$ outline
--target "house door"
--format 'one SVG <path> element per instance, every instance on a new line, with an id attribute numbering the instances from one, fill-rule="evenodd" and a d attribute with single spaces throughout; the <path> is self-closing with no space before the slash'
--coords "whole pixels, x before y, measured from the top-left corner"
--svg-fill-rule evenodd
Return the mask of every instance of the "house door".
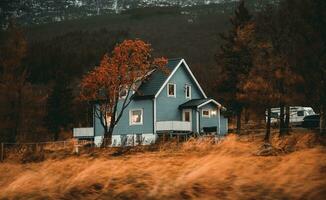
<path id="1" fill-rule="evenodd" d="M 183 111 L 182 120 L 184 121 L 191 122 L 192 118 L 192 110 L 190 109 L 184 109 Z"/>

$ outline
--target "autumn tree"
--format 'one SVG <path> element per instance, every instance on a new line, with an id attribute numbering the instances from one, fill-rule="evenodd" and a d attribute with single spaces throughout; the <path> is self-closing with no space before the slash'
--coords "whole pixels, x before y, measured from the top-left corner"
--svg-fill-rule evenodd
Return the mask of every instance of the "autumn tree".
<path id="1" fill-rule="evenodd" d="M 279 135 L 282 136 L 289 133 L 290 105 L 297 105 L 298 103 L 302 103 L 302 92 L 298 91 L 303 85 L 302 79 L 295 69 L 297 64 L 291 61 L 291 54 L 294 48 L 295 44 L 291 35 L 293 31 L 291 27 L 295 19 L 295 14 L 294 16 L 289 13 L 291 9 L 291 5 L 283 5 L 283 2 L 280 6 L 268 5 L 258 14 L 255 20 L 256 24 L 256 34 L 260 41 L 266 42 L 270 45 L 269 54 L 273 65 L 271 66 L 275 71 L 275 73 L 271 75 L 275 81 L 274 86 L 276 91 L 279 95 L 276 106 L 280 107 L 279 126 Z"/>
<path id="2" fill-rule="evenodd" d="M 326 134 L 326 66 L 326 7 L 326 1 L 320 0 L 316 0 L 312 1 L 308 0 L 284 0 L 281 5 L 281 10 L 282 14 L 292 18 L 291 23 L 287 24 L 290 30 L 289 35 L 293 44 L 290 54 L 290 61 L 294 67 L 295 70 L 303 77 L 305 85 L 303 88 L 307 97 L 307 103 L 315 106 L 319 109 L 320 115 L 320 134 Z"/>
<path id="3" fill-rule="evenodd" d="M 131 102 L 131 97 L 133 92 L 137 92 L 137 83 L 143 81 L 148 77 L 148 73 L 154 70 L 161 70 L 166 71 L 165 65 L 167 64 L 167 60 L 164 58 L 153 58 L 151 45 L 140 40 L 136 39 L 137 40 L 126 40 L 120 44 L 116 45 L 111 54 L 105 54 L 99 66 L 84 76 L 80 85 L 81 87 L 81 98 L 88 101 L 99 102 L 95 107 L 95 114 L 104 129 L 104 137 L 103 146 L 111 145 L 112 141 L 112 134 L 115 126 L 119 121 L 124 111 Z"/>
<path id="4" fill-rule="evenodd" d="M 295 86 L 299 83 L 300 77 L 288 69 L 288 67 L 284 66 L 284 57 L 280 56 L 275 49 L 272 42 L 266 35 L 262 35 L 257 24 L 253 23 L 247 25 L 239 31 L 240 40 L 248 44 L 252 55 L 253 55 L 253 65 L 246 79 L 244 79 L 239 89 L 238 98 L 249 105 L 256 108 L 259 112 L 264 113 L 263 115 L 266 120 L 266 127 L 265 142 L 269 143 L 271 124 L 271 107 L 278 105 L 281 100 L 291 101 L 284 97 L 283 90 L 280 90 L 279 84 L 280 80 L 284 81 L 284 85 L 290 90 L 287 97 L 290 98 L 295 94 Z"/>
<path id="5" fill-rule="evenodd" d="M 2 101 L 1 109 L 8 109 L 3 111 L 1 119 L 3 124 L 7 124 L 6 129 L 10 130 L 8 134 L 7 141 L 15 142 L 19 134 L 21 129 L 22 115 L 22 102 L 24 97 L 23 94 L 24 87 L 26 86 L 27 80 L 27 69 L 22 65 L 22 61 L 26 54 L 27 49 L 27 45 L 22 29 L 18 27 L 14 20 L 11 20 L 7 29 L 4 34 L 4 38 L 1 40 L 0 49 L 0 89 Z"/>
<path id="6" fill-rule="evenodd" d="M 252 17 L 249 12 L 245 6 L 244 1 L 241 1 L 235 11 L 234 16 L 230 20 L 232 26 L 228 32 L 220 35 L 221 38 L 224 42 L 219 51 L 216 58 L 218 64 L 221 68 L 221 71 L 219 73 L 219 79 L 217 85 L 217 89 L 223 100 L 234 112 L 236 116 L 237 120 L 237 133 L 240 134 L 241 126 L 241 115 L 244 105 L 237 97 L 239 85 L 241 82 L 242 78 L 246 77 L 248 74 L 252 65 L 252 60 L 251 53 L 247 44 L 243 42 L 239 43 L 239 30 L 246 26 L 251 21 Z"/>
<path id="7" fill-rule="evenodd" d="M 289 57 L 285 49 L 276 39 L 281 40 L 287 38 L 275 30 L 279 28 L 269 20 L 276 20 L 273 12 L 277 12 L 271 7 L 267 7 L 257 18 L 254 22 L 247 24 L 244 28 L 239 30 L 239 42 L 248 44 L 248 46 L 253 56 L 253 66 L 248 75 L 239 86 L 240 93 L 239 93 L 238 97 L 249 104 L 262 107 L 265 115 L 265 110 L 267 110 L 267 117 L 265 141 L 269 143 L 271 112 L 271 106 L 281 105 L 279 103 L 288 103 L 295 102 L 299 92 L 298 89 L 302 82 L 302 78 L 294 70 L 292 65 L 290 65 Z M 283 131 L 280 126 L 280 136 Z"/>

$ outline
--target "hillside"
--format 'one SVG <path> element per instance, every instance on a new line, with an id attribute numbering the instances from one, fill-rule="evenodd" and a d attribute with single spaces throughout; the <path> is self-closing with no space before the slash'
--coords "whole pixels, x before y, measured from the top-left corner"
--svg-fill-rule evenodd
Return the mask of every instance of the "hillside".
<path id="1" fill-rule="evenodd" d="M 276 156 L 262 157 L 254 155 L 262 141 L 245 136 L 241 138 L 230 136 L 220 144 L 215 145 L 208 141 L 190 141 L 181 145 L 171 144 L 166 144 L 155 150 L 138 151 L 119 156 L 112 156 L 110 150 L 103 150 L 85 151 L 79 156 L 72 156 L 70 151 L 58 153 L 45 161 L 38 163 L 21 164 L 11 161 L 0 164 L 0 199 L 266 199 L 308 199 L 321 200 L 326 198 L 326 170 L 325 147 L 317 143 L 314 134 L 302 134 L 291 136 L 282 141 L 275 139 L 274 144 L 284 152 Z"/>
<path id="2" fill-rule="evenodd" d="M 210 5 L 219 5 L 224 9 L 238 0 L 46 0 L 48 1 L 40 0 L 2 0 L 0 3 L 0 28 L 6 27 L 9 17 L 15 17 L 22 24 L 26 25 L 51 23 L 83 18 L 93 16 L 114 13 L 119 13 L 139 8 L 158 7 L 166 7 L 177 6 L 183 8 L 187 8 L 195 6 Z M 268 2 L 277 2 L 278 0 L 259 1 L 255 0 L 247 0 L 245 1 L 253 7 L 257 8 L 262 4 Z"/>
<path id="3" fill-rule="evenodd" d="M 71 76 L 78 77 L 86 71 L 98 63 L 102 55 L 106 52 L 110 52 L 114 44 L 126 38 L 139 38 L 151 43 L 154 50 L 155 55 L 161 56 L 165 56 L 169 58 L 181 57 L 185 58 L 188 63 L 198 77 L 199 81 L 203 83 L 204 87 L 213 81 L 219 76 L 216 73 L 215 55 L 220 45 L 220 41 L 218 34 L 226 30 L 229 24 L 228 20 L 229 14 L 214 12 L 218 7 L 213 7 L 203 6 L 186 10 L 175 7 L 143 9 L 134 10 L 118 15 L 112 14 L 92 17 L 79 20 L 74 20 L 58 23 L 33 26 L 26 28 L 26 32 L 30 48 L 30 53 L 27 59 L 27 64 L 31 70 L 31 79 L 37 82 L 39 81 L 44 82 L 52 79 L 53 71 L 59 68 L 65 71 Z"/>

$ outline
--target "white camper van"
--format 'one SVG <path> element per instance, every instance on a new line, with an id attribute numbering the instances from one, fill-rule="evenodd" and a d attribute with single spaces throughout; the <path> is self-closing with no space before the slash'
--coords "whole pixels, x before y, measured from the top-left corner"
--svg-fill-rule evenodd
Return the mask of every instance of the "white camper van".
<path id="1" fill-rule="evenodd" d="M 293 106 L 295 107 L 290 107 L 290 124 L 296 126 L 301 126 L 303 121 L 304 117 L 316 114 L 312 108 L 311 107 Z M 280 108 L 272 108 L 271 111 L 271 123 L 275 124 L 279 122 L 280 116 Z M 285 107 L 284 109 L 284 119 L 285 117 Z M 267 117 L 266 115 L 266 119 L 267 121 Z"/>

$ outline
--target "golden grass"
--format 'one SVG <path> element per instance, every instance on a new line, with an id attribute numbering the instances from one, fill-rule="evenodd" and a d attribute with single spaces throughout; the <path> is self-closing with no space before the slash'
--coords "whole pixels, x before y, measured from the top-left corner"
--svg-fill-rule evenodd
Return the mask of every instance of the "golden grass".
<path id="1" fill-rule="evenodd" d="M 317 144 L 312 134 L 302 134 L 289 137 L 282 141 L 276 139 L 272 140 L 277 148 L 283 149 L 284 154 L 270 157 L 255 156 L 255 152 L 261 144 L 261 140 L 253 140 L 249 137 L 228 136 L 224 141 L 217 144 L 209 140 L 192 140 L 186 143 L 177 145 L 172 143 L 161 146 L 158 151 L 133 153 L 116 157 L 110 156 L 108 152 L 99 150 L 78 156 L 72 156 L 48 159 L 43 162 L 37 163 L 21 164 L 10 162 L 0 164 L 0 199 L 201 199 L 205 200 L 214 199 L 326 199 L 326 150 L 325 146 Z"/>

